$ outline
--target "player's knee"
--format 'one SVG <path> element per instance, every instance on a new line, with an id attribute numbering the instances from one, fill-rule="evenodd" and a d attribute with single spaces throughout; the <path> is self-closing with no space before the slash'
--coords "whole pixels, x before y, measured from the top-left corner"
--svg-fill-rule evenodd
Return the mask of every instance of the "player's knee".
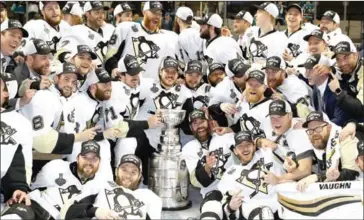
<path id="1" fill-rule="evenodd" d="M 219 191 L 215 190 L 206 194 L 204 199 L 203 200 L 201 206 L 201 214 L 200 219 L 212 219 L 219 220 L 223 218 L 223 214 L 222 205 L 221 201 L 223 197 L 222 193 Z"/>
<path id="2" fill-rule="evenodd" d="M 263 207 L 260 207 L 253 209 L 249 215 L 248 220 L 272 220 L 274 219 L 274 215 L 272 211 L 269 207 L 265 206 L 261 206 Z"/>

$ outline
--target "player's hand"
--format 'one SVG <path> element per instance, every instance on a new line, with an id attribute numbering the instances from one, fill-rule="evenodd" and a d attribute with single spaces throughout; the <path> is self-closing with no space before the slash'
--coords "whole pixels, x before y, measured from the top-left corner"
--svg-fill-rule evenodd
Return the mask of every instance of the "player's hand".
<path id="1" fill-rule="evenodd" d="M 206 156 L 206 158 L 205 171 L 210 174 L 211 170 L 215 164 L 216 164 L 217 160 L 216 156 L 213 154 L 209 155 L 210 153 L 208 152 Z"/>
<path id="2" fill-rule="evenodd" d="M 121 219 L 115 211 L 109 209 L 101 208 L 97 208 L 95 214 L 95 216 L 96 218 L 101 220 L 104 219 L 118 220 Z"/>
<path id="3" fill-rule="evenodd" d="M 318 181 L 318 176 L 315 174 L 311 174 L 313 175 L 310 175 L 300 180 L 297 185 L 297 190 L 301 192 L 304 192 L 310 184 L 314 183 Z"/>
<path id="4" fill-rule="evenodd" d="M 50 79 L 46 77 L 42 77 L 40 83 L 39 87 L 40 89 L 41 90 L 49 88 L 52 84 L 52 80 L 50 80 Z"/>
<path id="5" fill-rule="evenodd" d="M 147 121 L 148 123 L 149 128 L 154 128 L 158 127 L 162 124 L 161 117 L 160 118 L 159 114 L 154 114 L 156 115 L 151 115 L 148 119 Z"/>
<path id="6" fill-rule="evenodd" d="M 221 28 L 221 35 L 223 36 L 230 37 L 231 36 L 231 32 L 228 27 L 225 26 Z"/>
<path id="7" fill-rule="evenodd" d="M 121 73 L 118 68 L 114 68 L 111 73 L 111 77 L 114 78 L 115 78 L 119 75 L 121 75 Z"/>
<path id="8" fill-rule="evenodd" d="M 36 90 L 32 89 L 27 89 L 26 91 L 25 89 L 24 96 L 20 98 L 20 104 L 19 102 L 20 107 L 23 107 L 25 105 L 29 104 L 29 103 L 32 99 L 34 96 L 36 92 Z"/>
<path id="9" fill-rule="evenodd" d="M 275 174 L 270 171 L 266 171 L 266 173 L 263 177 L 264 182 L 271 185 L 277 185 L 279 183 L 279 179 Z"/>
<path id="10" fill-rule="evenodd" d="M 104 138 L 107 139 L 113 139 L 118 138 L 120 137 L 122 132 L 121 132 L 119 128 L 115 128 L 113 127 L 111 128 L 110 128 L 104 131 L 103 134 Z"/>
<path id="11" fill-rule="evenodd" d="M 303 122 L 303 120 L 299 120 L 294 124 L 293 129 L 302 129 L 303 127 L 304 120 Z"/>
<path id="12" fill-rule="evenodd" d="M 181 85 L 185 85 L 185 80 L 181 78 L 178 78 L 177 80 L 177 84 Z"/>
<path id="13" fill-rule="evenodd" d="M 340 142 L 344 141 L 346 138 L 351 137 L 349 138 L 354 139 L 356 134 L 356 124 L 352 122 L 351 122 L 347 124 L 340 133 L 339 138 Z"/>
<path id="14" fill-rule="evenodd" d="M 273 93 L 271 97 L 273 100 L 284 100 L 284 95 L 278 92 L 272 88 L 270 88 L 273 92 Z"/>
<path id="15" fill-rule="evenodd" d="M 276 149 L 278 146 L 278 144 L 268 139 L 264 138 L 259 138 L 258 141 L 258 146 L 265 149 L 268 148 L 272 149 L 272 151 L 276 150 Z"/>
<path id="16" fill-rule="evenodd" d="M 217 127 L 213 129 L 213 133 L 214 132 L 219 135 L 220 135 L 220 136 L 228 133 L 232 133 L 233 131 L 231 128 L 227 127 Z"/>
<path id="17" fill-rule="evenodd" d="M 286 69 L 286 73 L 289 75 L 296 75 L 297 71 L 295 68 L 287 67 Z"/>
<path id="18" fill-rule="evenodd" d="M 20 190 L 15 190 L 11 198 L 7 201 L 8 205 L 10 205 L 18 203 L 23 203 L 28 206 L 32 205 L 31 204 L 31 202 L 27 194 L 27 193 L 24 192 Z"/>
<path id="19" fill-rule="evenodd" d="M 230 115 L 234 114 L 238 112 L 235 104 L 227 103 L 222 103 L 221 105 L 220 103 L 220 108 L 225 114 Z"/>
<path id="20" fill-rule="evenodd" d="M 321 64 L 317 64 L 312 68 L 315 69 L 317 71 L 316 74 L 318 76 L 322 76 L 328 74 L 332 73 L 331 72 L 331 70 L 329 66 Z"/>
<path id="21" fill-rule="evenodd" d="M 337 78 L 334 74 L 330 72 L 330 73 L 332 77 L 332 79 L 328 85 L 331 91 L 334 93 L 336 92 L 336 90 L 340 88 L 340 84 L 338 79 Z"/>
<path id="22" fill-rule="evenodd" d="M 233 194 L 231 199 L 228 205 L 231 210 L 236 211 L 237 211 L 242 204 L 243 198 L 244 198 L 241 194 L 242 190 L 239 190 L 239 191 Z"/>
<path id="23" fill-rule="evenodd" d="M 285 61 L 289 61 L 293 60 L 293 56 L 289 53 L 287 49 L 286 48 L 283 54 L 283 58 Z"/>
<path id="24" fill-rule="evenodd" d="M 96 126 L 94 127 L 93 127 L 89 129 L 88 129 L 76 134 L 75 137 L 75 142 L 83 142 L 91 140 L 93 140 L 97 133 L 97 129 L 98 131 L 100 128 L 100 126 Z"/>
<path id="25" fill-rule="evenodd" d="M 291 157 L 285 157 L 284 164 L 283 163 L 283 168 L 289 173 L 293 172 L 293 169 L 294 171 L 297 167 L 297 164 L 293 161 Z"/>
<path id="26" fill-rule="evenodd" d="M 330 168 L 327 170 L 326 177 L 326 178 L 324 182 L 331 182 L 335 181 L 339 178 L 340 174 L 340 173 L 337 168 Z"/>

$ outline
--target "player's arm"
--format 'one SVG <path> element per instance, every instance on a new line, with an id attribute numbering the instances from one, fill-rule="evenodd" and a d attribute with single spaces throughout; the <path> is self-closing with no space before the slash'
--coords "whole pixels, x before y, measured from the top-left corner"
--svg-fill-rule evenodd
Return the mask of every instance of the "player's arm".
<path id="1" fill-rule="evenodd" d="M 185 117 L 183 121 L 179 126 L 179 128 L 181 128 L 186 135 L 190 135 L 192 134 L 189 123 L 188 117 L 190 113 L 194 110 L 192 98 L 187 98 L 185 102 L 182 107 L 182 109 L 186 111 Z"/>
<path id="2" fill-rule="evenodd" d="M 79 200 L 76 199 L 68 202 L 61 208 L 60 215 L 61 219 L 91 219 L 95 217 L 96 215 L 96 211 L 98 208 L 93 205 L 95 201 L 98 194 L 91 194 Z"/>
<path id="3" fill-rule="evenodd" d="M 19 144 L 15 152 L 14 156 L 5 176 L 4 175 L 1 179 L 1 186 L 3 189 L 4 197 L 4 201 L 8 201 L 16 190 L 20 190 L 27 193 L 28 191 L 28 185 L 26 181 L 26 175 L 25 160 L 22 149 L 23 147 Z"/>
<path id="4" fill-rule="evenodd" d="M 24 131 L 26 132 L 23 137 L 22 140 L 22 152 L 24 156 L 25 165 L 26 173 L 26 180 L 28 185 L 30 185 L 32 173 L 33 157 L 33 152 L 32 147 L 33 143 L 32 134 L 32 127 L 29 121 L 24 118 L 22 126 L 24 127 Z"/>
<path id="5" fill-rule="evenodd" d="M 353 139 L 347 137 L 344 141 L 340 142 L 340 151 L 341 159 L 340 157 L 342 168 L 340 172 L 340 176 L 338 177 L 337 181 L 346 181 L 355 180 L 358 175 L 359 175 L 360 171 L 357 165 L 356 166 L 355 160 L 357 156 L 357 148 L 356 148 L 358 140 L 357 138 Z"/>
<path id="6" fill-rule="evenodd" d="M 126 45 L 126 39 L 129 31 L 130 25 L 133 23 L 129 22 L 122 22 L 122 23 L 118 25 L 115 29 L 113 34 L 110 39 L 108 43 L 108 48 L 107 53 L 105 59 L 105 67 L 108 72 L 111 73 L 113 69 L 117 68 L 118 67 L 118 63 L 121 57 Z"/>

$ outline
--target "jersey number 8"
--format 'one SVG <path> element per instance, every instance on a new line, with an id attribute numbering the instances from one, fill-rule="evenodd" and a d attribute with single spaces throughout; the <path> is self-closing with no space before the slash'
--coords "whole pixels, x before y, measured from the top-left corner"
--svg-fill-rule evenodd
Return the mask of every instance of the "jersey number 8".
<path id="1" fill-rule="evenodd" d="M 32 119 L 33 129 L 34 130 L 36 131 L 42 129 L 44 126 L 43 117 L 39 115 L 37 116 L 36 116 Z"/>

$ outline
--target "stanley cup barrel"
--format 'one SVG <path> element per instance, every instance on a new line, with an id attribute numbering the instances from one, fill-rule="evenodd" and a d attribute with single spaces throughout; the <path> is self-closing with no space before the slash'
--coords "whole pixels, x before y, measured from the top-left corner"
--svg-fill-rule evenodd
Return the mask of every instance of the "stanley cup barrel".
<path id="1" fill-rule="evenodd" d="M 178 110 L 164 109 L 159 111 L 164 126 L 161 133 L 160 139 L 160 143 L 158 147 L 158 152 L 153 154 L 149 168 L 149 183 L 148 181 L 149 188 L 161 198 L 163 203 L 163 210 L 182 210 L 190 207 L 191 203 L 188 199 L 188 195 L 189 177 L 186 162 L 181 159 L 181 148 L 179 130 L 177 127 L 184 119 L 186 114 L 185 110 Z"/>

